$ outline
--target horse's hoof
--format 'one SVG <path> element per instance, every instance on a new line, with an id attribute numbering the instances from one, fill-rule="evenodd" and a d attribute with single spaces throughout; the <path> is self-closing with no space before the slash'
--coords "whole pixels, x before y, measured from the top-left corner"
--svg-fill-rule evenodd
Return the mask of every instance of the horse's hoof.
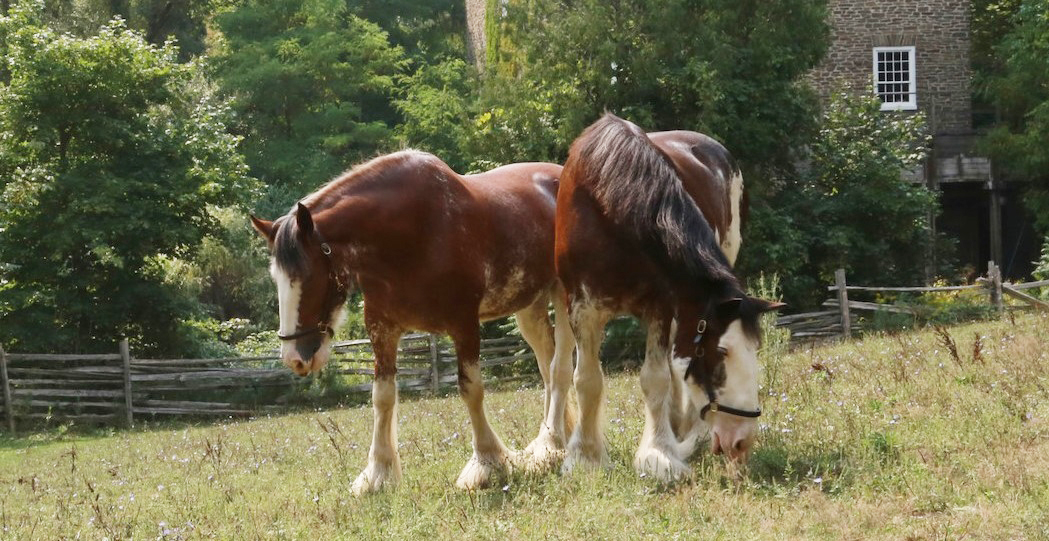
<path id="1" fill-rule="evenodd" d="M 385 489 L 389 489 L 395 487 L 400 481 L 400 473 L 399 469 L 393 466 L 374 463 L 368 465 L 364 471 L 359 475 L 351 487 L 352 494 L 356 496 L 361 496 L 365 494 L 375 493 Z"/>
<path id="2" fill-rule="evenodd" d="M 578 469 L 602 469 L 610 467 L 610 461 L 604 446 L 585 446 L 572 441 L 564 453 L 564 459 L 561 470 L 562 474 L 569 474 Z"/>
<path id="3" fill-rule="evenodd" d="M 681 459 L 662 449 L 650 447 L 645 449 L 639 449 L 634 460 L 635 469 L 642 477 L 654 479 L 659 482 L 666 483 L 672 483 L 691 478 L 691 470 Z"/>
<path id="4" fill-rule="evenodd" d="M 527 472 L 538 473 L 548 471 L 552 469 L 558 463 L 564 459 L 565 453 L 563 446 L 558 445 L 552 437 L 541 435 L 531 442 L 520 455 L 518 461 Z"/>
<path id="5" fill-rule="evenodd" d="M 498 457 L 486 457 L 480 458 L 475 454 L 466 465 L 457 479 L 456 486 L 461 489 L 466 490 L 484 489 L 490 486 L 493 480 L 509 472 L 510 462 L 505 454 Z"/>

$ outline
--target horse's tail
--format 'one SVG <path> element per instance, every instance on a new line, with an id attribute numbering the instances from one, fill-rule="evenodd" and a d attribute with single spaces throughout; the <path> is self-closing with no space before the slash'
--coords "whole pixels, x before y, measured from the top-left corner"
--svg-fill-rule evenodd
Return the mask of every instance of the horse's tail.
<path id="1" fill-rule="evenodd" d="M 695 203 L 683 188 L 676 171 L 670 160 L 636 125 L 607 113 L 573 142 L 562 175 L 562 182 L 569 178 L 592 195 L 605 214 L 618 228 L 621 234 L 635 241 L 657 261 L 661 262 L 669 274 L 692 283 L 701 282 L 739 289 L 727 258 L 718 245 L 712 228 Z"/>

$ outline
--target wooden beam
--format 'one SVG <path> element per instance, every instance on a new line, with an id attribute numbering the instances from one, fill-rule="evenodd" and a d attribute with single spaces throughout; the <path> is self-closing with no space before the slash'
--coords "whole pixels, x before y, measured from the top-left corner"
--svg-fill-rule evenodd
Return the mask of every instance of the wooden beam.
<path id="1" fill-rule="evenodd" d="M 124 392 L 126 415 L 126 423 L 129 428 L 133 427 L 132 385 L 130 365 L 131 363 L 128 339 L 124 337 L 119 344 L 120 355 L 123 362 L 123 370 Z"/>
<path id="2" fill-rule="evenodd" d="M 3 395 L 5 414 L 9 432 L 13 435 L 15 431 L 13 405 L 9 379 L 7 369 L 7 354 L 0 345 L 0 379 L 2 379 Z"/>
<path id="3" fill-rule="evenodd" d="M 847 340 L 851 335 L 851 319 L 849 309 L 849 302 L 847 292 L 845 269 L 837 269 L 835 273 L 835 280 L 837 288 L 838 299 L 841 316 L 842 336 Z"/>
<path id="4" fill-rule="evenodd" d="M 1049 311 L 1049 303 L 1036 298 L 1020 291 L 1008 285 L 1003 284 L 1002 287 L 1003 292 L 1008 295 L 1028 303 L 1037 308 L 1045 311 Z"/>
<path id="5" fill-rule="evenodd" d="M 846 289 L 850 291 L 879 292 L 897 292 L 901 293 L 912 292 L 947 292 L 980 289 L 984 286 L 976 285 L 964 285 L 960 286 L 944 286 L 936 287 L 932 286 L 912 287 L 877 287 L 855 286 L 847 286 Z M 836 291 L 839 287 L 836 285 L 828 286 L 828 291 Z"/>

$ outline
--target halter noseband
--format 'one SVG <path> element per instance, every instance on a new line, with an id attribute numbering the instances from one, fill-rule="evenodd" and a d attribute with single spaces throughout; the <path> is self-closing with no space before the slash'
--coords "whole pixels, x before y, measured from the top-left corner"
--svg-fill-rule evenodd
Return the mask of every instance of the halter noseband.
<path id="1" fill-rule="evenodd" d="M 700 413 L 700 419 L 705 420 L 707 413 L 712 412 L 720 412 L 740 417 L 749 418 L 757 418 L 762 414 L 761 410 L 744 410 L 719 404 L 715 390 L 708 377 L 703 385 L 708 398 L 708 404 L 701 408 Z M 701 350 L 700 346 L 703 335 L 707 327 L 707 323 L 705 319 L 698 322 L 696 331 L 697 335 L 694 341 L 695 347 L 694 356 L 694 360 L 705 356 L 705 351 Z M 723 356 L 727 353 L 726 349 L 719 346 L 717 351 Z"/>
<path id="2" fill-rule="evenodd" d="M 290 341 L 316 334 L 326 335 L 330 338 L 334 338 L 335 330 L 326 318 L 312 328 L 302 330 L 286 335 L 282 335 L 278 333 L 277 337 L 282 341 Z M 328 261 L 330 269 L 329 278 L 335 282 L 336 286 L 336 291 L 339 293 L 345 292 L 346 286 L 335 271 L 334 261 L 332 259 L 332 250 L 330 245 L 326 242 L 321 234 L 314 228 L 314 234 L 319 242 L 321 251 Z M 323 312 L 329 319 L 331 313 L 334 308 L 333 295 L 327 295 Z"/>

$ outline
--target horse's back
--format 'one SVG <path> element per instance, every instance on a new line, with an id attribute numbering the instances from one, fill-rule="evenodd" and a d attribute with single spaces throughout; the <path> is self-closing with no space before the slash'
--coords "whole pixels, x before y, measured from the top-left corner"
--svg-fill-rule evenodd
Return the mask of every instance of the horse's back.
<path id="1" fill-rule="evenodd" d="M 519 309 L 531 302 L 537 293 L 546 289 L 554 280 L 554 217 L 560 165 L 536 162 L 506 165 L 487 172 L 462 177 L 462 181 L 471 194 L 476 213 L 477 235 L 473 241 L 478 253 L 477 261 L 483 263 L 485 290 L 480 309 L 482 319 L 497 317 Z"/>

